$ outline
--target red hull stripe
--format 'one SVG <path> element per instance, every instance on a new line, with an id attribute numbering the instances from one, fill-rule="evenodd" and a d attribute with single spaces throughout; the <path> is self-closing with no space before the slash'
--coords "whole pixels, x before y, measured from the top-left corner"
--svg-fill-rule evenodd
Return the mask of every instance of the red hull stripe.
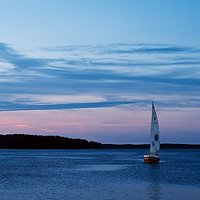
<path id="1" fill-rule="evenodd" d="M 144 157 L 144 162 L 147 163 L 158 163 L 160 160 L 159 156 L 158 158 L 156 157 Z"/>

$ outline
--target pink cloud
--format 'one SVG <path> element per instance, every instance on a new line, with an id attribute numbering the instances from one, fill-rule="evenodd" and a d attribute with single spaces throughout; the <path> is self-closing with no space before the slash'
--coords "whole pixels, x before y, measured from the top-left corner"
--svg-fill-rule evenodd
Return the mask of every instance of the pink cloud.
<path id="1" fill-rule="evenodd" d="M 0 133 L 19 133 L 42 134 L 56 134 L 68 137 L 83 138 L 108 143 L 143 143 L 149 141 L 151 110 L 133 110 L 124 109 L 121 107 L 115 107 L 111 108 L 91 109 L 60 110 L 42 111 L 28 111 L 6 112 L 1 112 Z M 157 109 L 161 133 L 161 142 L 187 142 L 194 142 L 197 135 L 198 130 L 200 130 L 200 126 L 197 120 L 200 118 L 199 110 L 193 110 L 189 109 L 181 110 L 174 110 L 166 111 Z M 197 138 L 200 143 L 200 139 L 198 136 Z"/>

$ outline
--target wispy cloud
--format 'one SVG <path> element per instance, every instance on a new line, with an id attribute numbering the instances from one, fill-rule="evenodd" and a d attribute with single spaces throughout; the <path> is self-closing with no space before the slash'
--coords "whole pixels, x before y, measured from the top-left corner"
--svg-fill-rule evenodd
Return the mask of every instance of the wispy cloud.
<path id="1" fill-rule="evenodd" d="M 0 60 L 11 64 L 18 70 L 29 69 L 29 68 L 34 69 L 38 67 L 40 68 L 44 66 L 46 63 L 46 61 L 41 59 L 38 59 L 30 58 L 26 56 L 21 54 L 8 45 L 9 44 L 0 43 L 0 56 L 1 54 Z"/>
<path id="2" fill-rule="evenodd" d="M 59 104 L 43 104 L 39 105 L 29 104 L 24 104 L 4 102 L 1 102 L 0 111 L 16 111 L 21 110 L 19 111 L 26 110 L 51 110 L 70 109 L 74 109 L 93 108 L 101 108 L 118 106 L 122 105 L 126 105 L 135 103 L 136 102 L 126 101 L 114 101 L 112 102 L 97 102 L 81 103 L 77 103 Z"/>
<path id="3" fill-rule="evenodd" d="M 0 43 L 0 69 L 1 110 L 52 109 L 66 109 L 90 107 L 98 107 L 117 106 L 120 104 L 126 104 L 129 100 L 134 99 L 136 95 L 153 94 L 153 98 L 159 99 L 159 95 L 169 95 L 188 96 L 193 106 L 199 105 L 198 101 L 193 102 L 194 97 L 199 98 L 200 80 L 200 71 L 199 67 L 200 63 L 200 49 L 196 47 L 170 45 L 146 44 L 125 44 L 72 46 L 51 47 L 38 49 L 40 53 L 40 57 L 31 56 L 30 52 L 26 54 L 14 49 L 11 45 Z M 62 96 L 74 95 L 76 100 L 76 104 L 55 102 L 50 105 L 47 101 L 46 105 L 39 97 L 37 104 L 29 105 L 24 102 L 20 104 L 17 99 L 11 99 L 11 96 L 16 94 L 21 95 L 34 95 L 43 96 L 55 95 Z M 90 102 L 86 99 L 82 100 L 79 96 L 82 95 L 98 96 L 103 99 L 99 102 Z M 141 104 L 152 99 L 140 99 Z M 168 105 L 162 99 L 160 105 Z M 176 102 L 176 106 L 183 106 L 180 102 Z M 109 95 L 113 98 L 107 99 Z"/>
<path id="4" fill-rule="evenodd" d="M 199 53 L 200 49 L 198 47 L 186 46 L 169 45 L 159 44 L 132 44 L 124 43 L 126 44 L 118 43 L 120 44 L 99 45 L 92 45 L 94 46 L 88 45 L 77 45 L 69 46 L 71 45 L 63 46 L 52 47 L 44 48 L 40 48 L 43 50 L 56 52 L 54 51 L 64 52 L 62 51 L 71 52 L 77 52 L 77 48 L 81 51 L 89 51 L 94 53 L 95 52 L 99 54 L 110 54 L 108 53 L 115 54 L 128 54 L 132 53 L 147 54 L 151 53 L 156 54 L 168 54 L 173 53 L 171 54 L 178 53 Z"/>

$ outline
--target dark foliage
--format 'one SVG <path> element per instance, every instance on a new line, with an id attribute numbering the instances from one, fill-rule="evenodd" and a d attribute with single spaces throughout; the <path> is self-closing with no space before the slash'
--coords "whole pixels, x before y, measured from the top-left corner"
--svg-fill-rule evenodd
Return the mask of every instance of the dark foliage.
<path id="1" fill-rule="evenodd" d="M 88 142 L 87 140 L 79 139 L 73 139 L 65 137 L 55 136 L 47 136 L 29 135 L 19 134 L 15 134 L 13 135 L 0 135 L 0 148 L 3 149 L 86 149 L 97 148 L 101 148 L 101 143 L 93 142 L 94 141 Z"/>
<path id="2" fill-rule="evenodd" d="M 82 139 L 73 139 L 65 137 L 57 136 L 47 136 L 16 134 L 12 134 L 14 135 L 0 135 L 0 149 L 101 149 L 149 149 L 149 144 L 102 144 L 97 142 L 84 140 Z M 161 144 L 161 149 L 200 149 L 200 144 L 170 144 L 164 143 L 166 144 Z"/>

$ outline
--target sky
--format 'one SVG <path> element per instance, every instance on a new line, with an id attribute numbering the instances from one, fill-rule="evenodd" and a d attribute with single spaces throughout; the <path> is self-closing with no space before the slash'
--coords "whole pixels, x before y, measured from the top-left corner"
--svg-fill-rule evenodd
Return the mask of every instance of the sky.
<path id="1" fill-rule="evenodd" d="M 160 128 L 160 138 L 162 143 L 200 143 L 200 26 L 200 0 L 165 0 L 161 1 L 155 0 L 75 0 L 0 0 L 0 134 L 11 134 L 15 133 L 64 136 L 72 138 L 81 138 L 106 143 L 148 143 L 150 135 L 151 101 L 155 102 Z"/>

